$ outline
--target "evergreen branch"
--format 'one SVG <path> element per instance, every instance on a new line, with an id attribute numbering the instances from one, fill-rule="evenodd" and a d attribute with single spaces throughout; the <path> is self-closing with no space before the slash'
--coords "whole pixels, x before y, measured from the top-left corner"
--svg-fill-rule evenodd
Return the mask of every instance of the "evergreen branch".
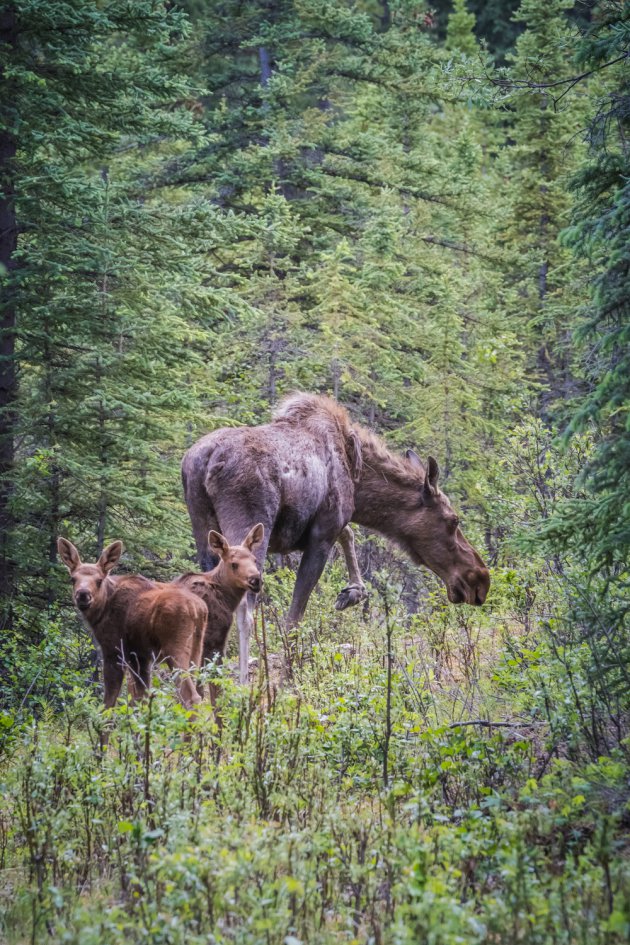
<path id="1" fill-rule="evenodd" d="M 420 236 L 422 242 L 432 245 L 436 245 L 466 254 L 472 255 L 478 258 L 487 260 L 493 263 L 501 263 L 498 258 L 482 252 L 474 248 L 453 241 L 442 239 L 432 236 Z"/>
<path id="2" fill-rule="evenodd" d="M 630 58 L 630 49 L 622 55 L 599 66 L 575 76 L 570 77 L 547 83 L 524 80 L 512 79 L 508 80 L 500 79 L 490 79 L 491 83 L 500 87 L 507 88 L 525 88 L 535 90 L 539 89 L 541 90 L 553 88 L 568 84 L 568 88 L 563 92 L 560 98 L 573 88 L 579 82 L 604 69 Z"/>
<path id="3" fill-rule="evenodd" d="M 413 187 L 395 184 L 381 180 L 372 179 L 366 175 L 356 172 L 346 171 L 328 166 L 322 164 L 321 171 L 329 176 L 343 179 L 343 178 L 365 184 L 370 187 L 383 188 L 389 188 L 404 196 L 411 197 L 448 206 L 450 205 L 445 198 L 459 196 L 455 193 L 439 194 L 431 194 Z"/>
<path id="4" fill-rule="evenodd" d="M 543 722 L 533 722 L 533 721 L 518 723 L 520 722 L 498 722 L 479 719 L 465 721 L 455 722 L 448 725 L 448 729 L 453 729 L 468 726 L 484 727 L 490 729 L 497 728 L 521 729 L 536 726 L 547 725 Z"/>
<path id="5" fill-rule="evenodd" d="M 538 82 L 532 79 L 496 78 L 490 75 L 487 71 L 481 76 L 463 76 L 463 82 L 486 82 L 493 86 L 507 91 L 514 90 L 544 91 L 566 85 L 566 87 L 558 97 L 553 100 L 555 105 L 578 84 L 593 75 L 602 71 L 607 68 L 630 58 L 630 49 L 625 53 L 601 65 L 585 71 L 577 75 L 549 82 Z"/>

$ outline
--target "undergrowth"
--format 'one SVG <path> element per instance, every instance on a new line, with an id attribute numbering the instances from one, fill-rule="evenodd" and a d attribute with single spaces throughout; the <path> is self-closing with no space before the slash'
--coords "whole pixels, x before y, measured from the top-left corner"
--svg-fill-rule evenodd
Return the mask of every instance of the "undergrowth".
<path id="1" fill-rule="evenodd" d="M 65 675 L 48 702 L 37 699 L 4 716 L 3 803 L 0 831 L 2 933 L 8 944 L 50 942 L 107 945 L 123 941 L 171 945 L 221 943 L 430 943 L 582 943 L 592 945 L 626 942 L 630 933 L 629 788 L 624 742 L 597 756 L 584 749 L 581 713 L 589 709 L 582 648 L 567 648 L 558 659 L 558 639 L 541 632 L 546 608 L 540 597 L 535 607 L 509 570 L 495 573 L 491 608 L 448 608 L 436 591 L 411 618 L 400 602 L 402 591 L 377 578 L 365 610 L 331 616 L 341 576 L 335 568 L 312 602 L 291 682 L 283 678 L 284 637 L 280 629 L 290 585 L 288 571 L 268 576 L 266 602 L 257 617 L 258 659 L 250 689 L 236 686 L 229 663 L 221 674 L 220 725 L 207 705 L 192 722 L 174 699 L 172 681 L 161 679 L 140 706 L 123 700 L 107 718 L 92 688 Z M 102 748 L 103 728 L 109 728 L 109 745 Z"/>

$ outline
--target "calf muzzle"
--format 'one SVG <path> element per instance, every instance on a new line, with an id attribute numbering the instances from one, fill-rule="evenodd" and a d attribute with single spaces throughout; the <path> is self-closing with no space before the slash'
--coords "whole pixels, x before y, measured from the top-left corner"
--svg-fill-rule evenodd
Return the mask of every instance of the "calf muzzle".
<path id="1" fill-rule="evenodd" d="M 75 597 L 75 602 L 77 607 L 81 610 L 85 610 L 89 608 L 92 602 L 92 594 L 88 591 L 78 591 Z"/>

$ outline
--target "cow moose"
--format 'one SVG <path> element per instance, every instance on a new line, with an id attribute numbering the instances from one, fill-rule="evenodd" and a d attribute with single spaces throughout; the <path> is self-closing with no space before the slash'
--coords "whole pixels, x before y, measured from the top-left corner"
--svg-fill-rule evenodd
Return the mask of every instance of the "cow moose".
<path id="1" fill-rule="evenodd" d="M 73 587 L 73 601 L 102 651 L 105 707 L 110 708 L 116 703 L 127 667 L 131 698 L 141 697 L 149 684 L 152 665 L 157 661 L 164 661 L 173 669 L 181 670 L 177 680 L 178 693 L 184 706 L 189 709 L 201 701 L 194 682 L 186 673 L 191 667 L 200 665 L 203 639 L 207 621 L 207 608 L 203 600 L 181 587 L 155 583 L 140 575 L 111 576 L 110 572 L 116 567 L 123 550 L 122 542 L 116 540 L 104 550 L 95 564 L 83 563 L 75 546 L 62 536 L 58 540 L 58 552 L 70 575 Z"/>
<path id="2" fill-rule="evenodd" d="M 343 407 L 328 397 L 297 393 L 280 402 L 271 422 L 255 427 L 221 428 L 203 437 L 186 452 L 182 464 L 183 486 L 201 566 L 206 571 L 216 563 L 206 544 L 209 529 L 219 530 L 230 543 L 238 540 L 255 521 L 265 524 L 265 537 L 254 552 L 260 569 L 267 551 L 283 553 L 303 552 L 287 621 L 291 628 L 299 622 L 335 542 L 340 540 L 348 562 L 358 571 L 348 523 L 353 522 L 380 533 L 400 545 L 416 564 L 426 566 L 444 582 L 450 603 L 483 605 L 490 586 L 490 574 L 481 557 L 463 536 L 458 517 L 438 485 L 438 463 L 430 456 L 426 466 L 411 449 L 403 457 L 388 450 L 382 440 L 352 420 Z M 240 679 L 247 682 L 250 633 L 253 621 L 253 598 L 246 594 L 236 613 L 240 639 Z M 350 604 L 360 599 L 360 587 L 342 590 Z"/>
<path id="3" fill-rule="evenodd" d="M 241 544 L 230 546 L 225 538 L 218 532 L 211 530 L 208 536 L 208 546 L 213 553 L 219 556 L 219 563 L 212 571 L 203 573 L 187 573 L 170 582 L 177 587 L 182 587 L 200 597 L 208 609 L 208 620 L 203 642 L 202 663 L 213 662 L 220 663 L 223 657 L 228 633 L 232 623 L 234 613 L 247 592 L 258 594 L 262 587 L 261 574 L 254 552 L 264 540 L 264 525 L 258 524 L 249 531 Z M 213 703 L 215 698 L 214 686 L 211 691 Z"/>

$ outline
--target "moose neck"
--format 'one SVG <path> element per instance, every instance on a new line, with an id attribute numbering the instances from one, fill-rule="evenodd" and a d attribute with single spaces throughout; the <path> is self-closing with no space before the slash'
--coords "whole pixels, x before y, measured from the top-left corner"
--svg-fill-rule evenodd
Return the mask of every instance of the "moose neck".
<path id="1" fill-rule="evenodd" d="M 378 532 L 404 546 L 406 542 L 406 524 L 411 512 L 417 508 L 420 492 L 424 479 L 422 471 L 414 468 L 404 459 L 389 452 L 381 441 L 369 435 L 362 438 L 361 444 L 363 460 L 361 474 L 355 486 L 355 508 L 351 521 Z"/>

